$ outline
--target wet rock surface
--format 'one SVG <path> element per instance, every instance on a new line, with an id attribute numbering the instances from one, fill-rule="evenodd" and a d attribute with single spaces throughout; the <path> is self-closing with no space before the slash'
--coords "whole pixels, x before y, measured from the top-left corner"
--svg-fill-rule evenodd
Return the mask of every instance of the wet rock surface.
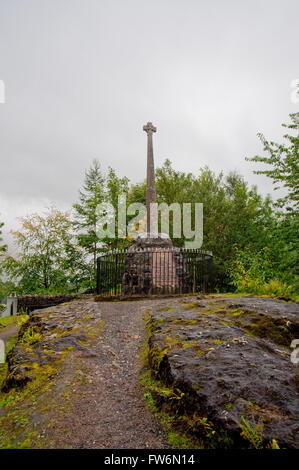
<path id="1" fill-rule="evenodd" d="M 299 305 L 295 303 L 288 303 L 267 298 L 247 297 L 203 297 L 198 298 L 186 298 L 182 301 L 172 301 L 166 309 L 159 308 L 151 313 L 151 335 L 149 339 L 151 365 L 158 378 L 168 385 L 177 387 L 188 396 L 190 410 L 200 407 L 200 413 L 217 427 L 223 429 L 234 439 L 237 446 L 243 446 L 240 437 L 242 415 L 254 429 L 262 429 L 262 438 L 265 445 L 275 439 L 281 448 L 291 448 L 298 447 L 299 406 L 298 395 L 298 365 L 291 362 L 290 342 L 298 336 L 299 316 Z"/>
<path id="2" fill-rule="evenodd" d="M 138 361 L 142 347 L 146 342 L 145 320 L 150 319 L 149 356 L 153 373 L 164 385 L 164 398 L 171 388 L 176 392 L 170 396 L 172 402 L 182 406 L 181 412 L 192 416 L 194 410 L 215 427 L 208 427 L 206 420 L 200 422 L 209 439 L 214 440 L 213 429 L 223 429 L 229 438 L 224 442 L 214 442 L 214 447 L 223 446 L 246 447 L 249 442 L 240 437 L 242 415 L 255 430 L 263 423 L 263 438 L 265 445 L 275 439 L 281 447 L 296 447 L 298 423 L 298 380 L 296 376 L 299 367 L 290 361 L 290 342 L 298 336 L 298 304 L 275 301 L 269 298 L 204 296 L 186 297 L 138 300 L 131 302 L 94 302 L 90 299 L 78 300 L 33 313 L 29 322 L 22 326 L 16 347 L 9 354 L 8 372 L 0 396 L 0 447 L 61 448 L 172 448 L 155 417 L 147 410 L 139 380 L 140 365 Z M 185 394 L 182 401 L 179 389 Z"/>
<path id="3" fill-rule="evenodd" d="M 0 396 L 0 447 L 61 448 L 170 448 L 160 425 L 146 408 L 142 391 L 139 386 L 139 356 L 141 348 L 145 341 L 145 315 L 151 303 L 146 301 L 105 303 L 82 300 L 33 313 L 29 322 L 22 327 L 17 345 L 9 356 L 9 371 L 3 386 L 4 391 Z M 34 344 L 29 344 L 23 341 L 30 330 L 40 335 Z"/>
<path id="4" fill-rule="evenodd" d="M 65 354 L 71 350 L 79 350 L 88 353 L 88 349 L 84 343 L 97 331 L 96 326 L 100 326 L 101 318 L 100 312 L 97 304 L 91 301 L 79 300 L 70 303 L 66 303 L 46 309 L 38 310 L 34 311 L 27 322 L 23 325 L 19 331 L 17 344 L 14 348 L 8 355 L 8 374 L 2 385 L 2 391 L 7 392 L 14 387 L 22 387 L 29 381 L 36 376 L 37 366 L 42 367 L 48 364 L 54 364 L 62 358 Z"/>

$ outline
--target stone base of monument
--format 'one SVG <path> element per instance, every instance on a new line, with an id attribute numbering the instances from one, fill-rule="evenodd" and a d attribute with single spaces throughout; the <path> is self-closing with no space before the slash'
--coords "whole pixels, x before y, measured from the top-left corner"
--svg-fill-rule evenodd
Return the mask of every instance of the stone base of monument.
<path id="1" fill-rule="evenodd" d="M 190 278 L 183 255 L 180 249 L 173 246 L 171 239 L 166 234 L 147 234 L 145 233 L 135 239 L 127 252 L 125 262 L 125 268 L 122 283 L 122 291 L 123 295 L 144 295 L 185 293 L 189 291 Z"/>

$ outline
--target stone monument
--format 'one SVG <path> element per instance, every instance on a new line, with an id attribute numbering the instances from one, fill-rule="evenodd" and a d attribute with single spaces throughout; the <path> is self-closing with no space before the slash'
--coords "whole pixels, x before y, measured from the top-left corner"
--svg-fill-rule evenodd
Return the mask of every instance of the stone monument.
<path id="1" fill-rule="evenodd" d="M 147 178 L 146 199 L 147 219 L 146 232 L 139 235 L 134 239 L 132 244 L 127 251 L 125 263 L 125 270 L 122 283 L 122 291 L 124 295 L 139 294 L 173 293 L 184 292 L 188 292 L 188 287 L 189 275 L 186 269 L 184 258 L 180 249 L 173 246 L 172 242 L 168 235 L 164 234 L 158 233 L 158 227 L 157 212 L 151 212 L 151 204 L 156 202 L 156 194 L 155 175 L 153 151 L 153 142 L 152 135 L 157 129 L 150 121 L 142 128 L 147 134 Z"/>

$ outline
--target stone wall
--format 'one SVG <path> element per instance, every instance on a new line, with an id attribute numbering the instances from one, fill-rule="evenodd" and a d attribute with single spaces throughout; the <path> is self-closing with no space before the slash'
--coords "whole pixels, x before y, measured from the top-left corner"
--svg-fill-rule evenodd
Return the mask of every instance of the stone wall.
<path id="1" fill-rule="evenodd" d="M 46 308 L 52 306 L 58 305 L 62 303 L 71 301 L 81 296 L 77 294 L 73 294 L 71 295 L 58 295 L 52 296 L 30 295 L 18 296 L 18 312 L 22 309 L 28 312 L 39 309 Z"/>
<path id="2" fill-rule="evenodd" d="M 145 295 L 165 293 L 181 293 L 188 292 L 189 288 L 189 275 L 186 269 L 184 258 L 179 249 L 174 247 L 166 248 L 157 247 L 149 249 L 146 248 L 133 250 L 127 253 L 125 263 L 125 270 L 123 278 L 123 285 L 122 291 L 124 295 L 128 295 L 141 294 Z"/>

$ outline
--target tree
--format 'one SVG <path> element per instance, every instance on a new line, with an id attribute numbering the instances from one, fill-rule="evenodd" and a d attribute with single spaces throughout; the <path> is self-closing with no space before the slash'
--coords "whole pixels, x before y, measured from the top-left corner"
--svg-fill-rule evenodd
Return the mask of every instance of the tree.
<path id="1" fill-rule="evenodd" d="M 269 197 L 263 198 L 258 193 L 256 187 L 250 188 L 241 176 L 231 172 L 225 179 L 222 173 L 216 174 L 207 167 L 201 168 L 197 174 L 186 173 L 174 170 L 170 161 L 166 160 L 161 168 L 157 168 L 156 173 L 157 201 L 169 204 L 176 202 L 180 204 L 182 213 L 182 203 L 198 202 L 203 203 L 203 241 L 202 250 L 212 251 L 214 256 L 214 263 L 215 283 L 218 289 L 231 289 L 229 270 L 231 264 L 238 250 L 247 248 L 254 251 L 260 250 L 265 246 L 269 246 L 271 242 L 271 228 L 275 222 L 275 217 L 273 213 L 272 201 Z M 130 189 L 129 198 L 130 202 L 145 202 L 145 183 L 133 185 Z M 173 240 L 174 244 L 183 247 L 185 240 L 183 232 L 181 238 Z M 172 213 L 170 213 L 170 236 L 172 236 Z"/>
<path id="2" fill-rule="evenodd" d="M 256 156 L 252 158 L 246 158 L 246 160 L 256 162 L 261 162 L 271 166 L 270 170 L 255 170 L 254 174 L 263 174 L 272 179 L 275 185 L 275 190 L 280 188 L 281 186 L 287 190 L 287 195 L 279 199 L 278 203 L 288 211 L 293 212 L 299 210 L 299 113 L 290 114 L 291 124 L 282 124 L 282 126 L 290 130 L 295 131 L 296 135 L 286 134 L 283 136 L 287 143 L 278 144 L 272 141 L 267 141 L 263 134 L 259 133 L 258 135 L 264 147 L 264 151 L 271 156 Z"/>
<path id="3" fill-rule="evenodd" d="M 74 218 L 73 225 L 76 231 L 79 232 L 77 236 L 79 244 L 88 254 L 92 256 L 93 288 L 96 282 L 97 254 L 99 253 L 101 245 L 101 241 L 97 235 L 97 206 L 105 200 L 105 178 L 101 170 L 100 163 L 95 159 L 87 172 L 86 170 L 83 189 L 79 191 L 79 200 L 80 202 L 73 205 L 74 211 Z"/>
<path id="4" fill-rule="evenodd" d="M 16 280 L 18 283 L 18 291 L 24 293 L 41 292 L 45 292 L 49 293 L 58 291 L 61 292 L 74 288 L 70 274 L 70 270 L 66 268 L 70 260 L 68 251 L 72 245 L 71 223 L 69 213 L 65 213 L 60 211 L 54 207 L 50 207 L 44 214 L 33 214 L 21 219 L 21 229 L 12 233 L 18 246 L 18 256 L 15 258 L 11 256 L 7 256 L 4 262 L 4 267 L 11 280 Z M 72 263 L 72 269 L 74 269 L 74 263 Z"/>
<path id="5" fill-rule="evenodd" d="M 125 233 L 119 233 L 119 222 L 118 217 L 119 215 L 118 210 L 119 196 L 124 195 L 126 196 L 126 209 L 128 206 L 128 200 L 127 198 L 129 190 L 129 180 L 127 177 L 119 178 L 116 173 L 115 170 L 110 167 L 109 166 L 106 184 L 105 201 L 112 205 L 114 209 L 115 223 L 115 236 L 113 240 L 109 239 L 104 239 L 102 240 L 108 249 L 124 248 L 128 246 L 128 240 Z"/>
<path id="6" fill-rule="evenodd" d="M 267 273 L 264 269 L 264 277 L 269 281 L 274 280 L 277 282 L 282 281 L 288 288 L 289 292 L 295 292 L 299 287 L 299 272 L 298 268 L 299 238 L 298 233 L 299 211 L 299 113 L 290 114 L 291 123 L 281 125 L 291 131 L 295 131 L 295 136 L 288 133 L 283 136 L 286 142 L 280 144 L 267 140 L 261 132 L 258 135 L 263 145 L 264 151 L 270 156 L 256 156 L 252 158 L 245 158 L 249 161 L 260 162 L 270 166 L 268 170 L 255 170 L 254 174 L 264 174 L 273 180 L 275 190 L 282 188 L 287 192 L 284 197 L 279 198 L 274 205 L 277 210 L 274 220 L 270 225 L 268 231 L 268 244 L 265 242 L 267 249 L 260 251 L 260 265 L 267 266 Z M 264 263 L 266 257 L 268 263 Z"/>
<path id="7" fill-rule="evenodd" d="M 4 225 L 4 223 L 0 222 L 0 255 L 6 252 L 7 250 L 7 245 L 3 244 L 2 245 L 3 240 L 1 236 L 2 234 L 2 230 L 1 230 Z"/>
<path id="8" fill-rule="evenodd" d="M 1 230 L 4 224 L 0 222 L 0 274 L 2 273 L 3 269 L 3 259 L 5 254 L 7 250 L 7 245 L 3 244 L 3 240 L 1 236 L 2 234 L 2 230 Z M 12 289 L 12 285 L 7 283 L 7 282 L 0 279 L 0 302 L 1 304 L 1 300 L 10 292 L 11 289 L 12 291 L 15 289 Z"/>

